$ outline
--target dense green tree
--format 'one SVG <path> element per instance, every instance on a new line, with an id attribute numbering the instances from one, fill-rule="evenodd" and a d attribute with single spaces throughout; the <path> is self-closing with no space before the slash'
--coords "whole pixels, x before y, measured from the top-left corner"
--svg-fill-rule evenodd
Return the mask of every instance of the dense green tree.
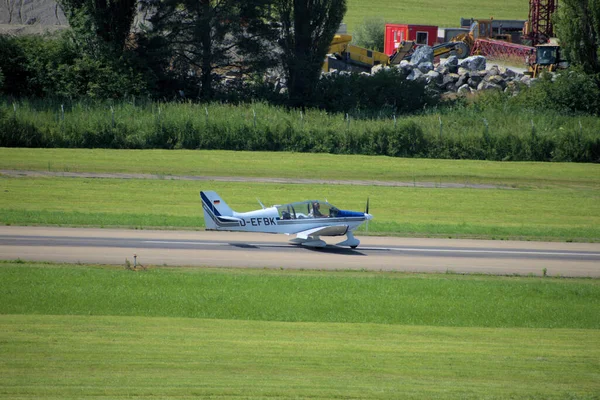
<path id="1" fill-rule="evenodd" d="M 357 26 L 356 31 L 353 35 L 353 41 L 358 46 L 377 51 L 383 52 L 384 48 L 384 43 L 385 23 L 383 18 L 365 18 L 362 23 Z"/>
<path id="2" fill-rule="evenodd" d="M 581 66 L 586 73 L 600 73 L 600 65 L 598 57 L 598 52 L 600 45 L 600 0 L 561 0 L 560 6 L 555 18 L 555 26 L 561 45 L 562 54 L 573 64 Z"/>
<path id="3" fill-rule="evenodd" d="M 92 53 L 104 52 L 109 51 L 118 54 L 122 53 L 130 36 L 132 26 L 137 10 L 137 0 L 59 0 L 77 39 Z"/>
<path id="4" fill-rule="evenodd" d="M 214 99 L 215 74 L 231 73 L 244 75 L 264 69 L 274 63 L 275 55 L 269 45 L 274 38 L 275 31 L 269 20 L 269 3 L 265 0 L 249 0 L 241 2 L 233 0 L 143 0 L 142 5 L 151 15 L 147 32 L 146 54 L 153 54 L 169 60 L 167 71 L 163 71 L 175 76 L 185 84 L 179 89 L 196 90 L 201 99 Z"/>
<path id="5" fill-rule="evenodd" d="M 0 88 L 0 92 L 17 97 L 25 96 L 69 98 L 89 97 L 99 99 L 128 97 L 145 93 L 146 84 L 142 75 L 131 68 L 130 64 L 120 61 L 122 57 L 112 62 L 92 56 L 80 50 L 68 32 L 52 35 L 0 36 L 0 67 L 6 76 L 10 76 Z"/>
<path id="6" fill-rule="evenodd" d="M 274 0 L 276 11 L 281 23 L 281 30 L 279 44 L 283 55 L 282 60 L 287 80 L 290 105 L 294 107 L 303 107 L 311 101 L 321 72 L 321 68 L 331 42 L 346 12 L 346 0 Z"/>

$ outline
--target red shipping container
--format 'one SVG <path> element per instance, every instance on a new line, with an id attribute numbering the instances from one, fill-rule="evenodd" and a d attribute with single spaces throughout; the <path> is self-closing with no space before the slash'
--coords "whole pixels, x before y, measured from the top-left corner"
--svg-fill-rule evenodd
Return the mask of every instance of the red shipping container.
<path id="1" fill-rule="evenodd" d="M 384 52 L 386 55 L 391 56 L 399 46 L 402 41 L 413 41 L 419 45 L 425 45 L 432 46 L 437 42 L 438 32 L 438 27 L 429 25 L 396 24 L 385 24 L 384 47 Z"/>

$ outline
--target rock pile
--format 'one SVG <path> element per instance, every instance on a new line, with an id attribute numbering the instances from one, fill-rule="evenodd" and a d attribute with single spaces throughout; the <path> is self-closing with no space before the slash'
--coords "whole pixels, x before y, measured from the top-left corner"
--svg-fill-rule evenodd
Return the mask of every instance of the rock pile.
<path id="1" fill-rule="evenodd" d="M 485 90 L 501 90 L 513 92 L 518 91 L 519 83 L 529 86 L 532 80 L 529 76 L 514 71 L 510 69 L 494 65 L 486 70 L 487 59 L 483 56 L 473 56 L 460 60 L 455 55 L 441 60 L 438 65 L 434 64 L 433 51 L 431 47 L 425 46 L 416 50 L 410 61 L 403 60 L 396 68 L 403 70 L 409 80 L 422 80 L 431 83 L 443 93 L 457 93 L 463 95 Z M 381 69 L 394 67 L 378 65 L 371 69 L 371 75 Z"/>

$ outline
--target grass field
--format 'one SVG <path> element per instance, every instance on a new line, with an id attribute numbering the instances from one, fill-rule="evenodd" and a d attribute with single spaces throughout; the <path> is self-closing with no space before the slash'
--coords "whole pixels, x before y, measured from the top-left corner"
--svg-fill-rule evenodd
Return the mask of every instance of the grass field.
<path id="1" fill-rule="evenodd" d="M 348 272 L 227 270 L 162 268 L 136 272 L 112 267 L 14 263 L 1 263 L 0 278 L 0 389 L 3 397 L 23 399 L 126 398 L 138 397 L 171 398 L 471 398 L 594 399 L 600 390 L 599 280 Z"/>
<path id="2" fill-rule="evenodd" d="M 597 241 L 600 237 L 600 207 L 597 190 L 552 189 L 524 190 L 485 189 L 396 188 L 342 185 L 323 185 L 221 182 L 204 182 L 165 180 L 75 179 L 71 178 L 0 178 L 0 211 L 0 222 L 9 225 L 55 225 L 146 228 L 153 227 L 202 229 L 204 224 L 198 192 L 202 190 L 215 189 L 235 210 L 244 211 L 259 208 L 256 197 L 268 204 L 279 204 L 310 197 L 326 199 L 344 209 L 363 210 L 368 196 L 375 219 L 369 223 L 369 231 L 373 234 L 472 237 L 512 238 L 581 241 Z"/>
<path id="3" fill-rule="evenodd" d="M 529 239 L 533 240 L 600 241 L 599 165 L 582 164 L 522 163 L 403 159 L 384 157 L 339 156 L 315 154 L 184 151 L 56 150 L 1 149 L 0 168 L 80 172 L 120 172 L 153 173 L 165 177 L 172 175 L 204 175 L 333 179 L 371 179 L 399 181 L 428 181 L 440 184 L 450 182 L 499 184 L 509 187 L 497 189 L 395 187 L 371 186 L 225 182 L 199 182 L 164 179 L 144 180 L 50 178 L 18 178 L 0 177 L 0 223 L 15 225 L 48 225 L 146 227 L 173 227 L 199 229 L 204 226 L 198 194 L 199 190 L 217 190 L 235 210 L 246 211 L 258 208 L 257 197 L 266 204 L 280 204 L 307 198 L 327 199 L 341 208 L 363 210 L 368 196 L 375 219 L 369 225 L 370 233 L 402 235 Z"/>
<path id="4" fill-rule="evenodd" d="M 383 18 L 386 23 L 406 23 L 428 25 L 436 25 L 440 27 L 460 27 L 460 18 L 487 18 L 492 17 L 496 19 L 515 19 L 526 20 L 528 16 L 528 2 L 524 1 L 511 0 L 504 2 L 480 2 L 476 4 L 463 0 L 455 0 L 444 2 L 430 0 L 424 1 L 410 0 L 401 2 L 390 0 L 378 0 L 374 1 L 348 0 L 348 10 L 343 21 L 347 24 L 349 33 L 366 18 L 372 17 Z"/>
<path id="5" fill-rule="evenodd" d="M 371 156 L 294 153 L 284 152 L 258 152 L 202 150 L 121 150 L 99 149 L 42 149 L 0 148 L 0 169 L 16 169 L 58 172 L 134 173 L 156 174 L 166 177 L 170 175 L 217 176 L 231 176 L 265 178 L 301 178 L 343 180 L 372 180 L 410 182 L 468 183 L 482 183 L 527 188 L 540 188 L 551 187 L 600 189 L 600 164 L 523 162 L 502 162 L 463 160 L 441 160 Z"/>

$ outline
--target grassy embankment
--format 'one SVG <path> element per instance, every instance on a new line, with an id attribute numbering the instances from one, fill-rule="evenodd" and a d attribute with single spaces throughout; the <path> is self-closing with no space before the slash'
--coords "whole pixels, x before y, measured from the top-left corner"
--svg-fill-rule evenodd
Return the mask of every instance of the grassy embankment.
<path id="1" fill-rule="evenodd" d="M 528 3 L 523 1 L 511 0 L 502 3 L 494 2 L 480 2 L 474 7 L 472 2 L 461 0 L 455 0 L 447 2 L 441 2 L 430 0 L 425 1 L 411 0 L 400 2 L 392 0 L 378 0 L 367 2 L 359 0 L 348 0 L 348 10 L 345 16 L 344 20 L 350 33 L 366 18 L 373 17 L 381 18 L 390 23 L 407 23 L 429 25 L 437 25 L 441 27 L 459 27 L 461 18 L 486 18 L 493 17 L 497 19 L 517 19 L 526 20 L 528 16 Z"/>
<path id="2" fill-rule="evenodd" d="M 344 272 L 177 269 L 154 269 L 136 272 L 107 267 L 2 263 L 0 298 L 0 385 L 3 395 L 12 398 L 127 398 L 136 396 L 166 398 L 218 397 L 337 398 L 554 398 L 593 399 L 600 390 L 599 337 L 600 294 L 598 280 Z"/>
<path id="3" fill-rule="evenodd" d="M 368 196 L 371 200 L 371 212 L 376 216 L 369 226 L 370 234 L 499 238 L 518 238 L 531 240 L 596 241 L 600 239 L 599 165 L 586 164 L 528 163 L 503 163 L 468 161 L 430 160 L 312 154 L 238 152 L 0 149 L 0 169 L 19 169 L 62 172 L 150 173 L 166 179 L 142 180 L 47 178 L 1 178 L 0 215 L 2 224 L 24 225 L 31 224 L 94 226 L 202 228 L 203 221 L 198 194 L 199 190 L 217 190 L 234 209 L 245 211 L 257 208 L 256 196 L 266 204 L 278 204 L 308 198 L 325 198 L 342 208 L 362 210 Z M 170 180 L 168 175 L 235 176 L 259 178 L 296 178 L 397 181 L 414 183 L 415 187 L 400 187 L 199 181 Z M 478 183 L 503 185 L 508 188 L 491 189 L 416 187 L 419 181 L 431 181 L 435 187 L 445 183 L 473 184 Z"/>

